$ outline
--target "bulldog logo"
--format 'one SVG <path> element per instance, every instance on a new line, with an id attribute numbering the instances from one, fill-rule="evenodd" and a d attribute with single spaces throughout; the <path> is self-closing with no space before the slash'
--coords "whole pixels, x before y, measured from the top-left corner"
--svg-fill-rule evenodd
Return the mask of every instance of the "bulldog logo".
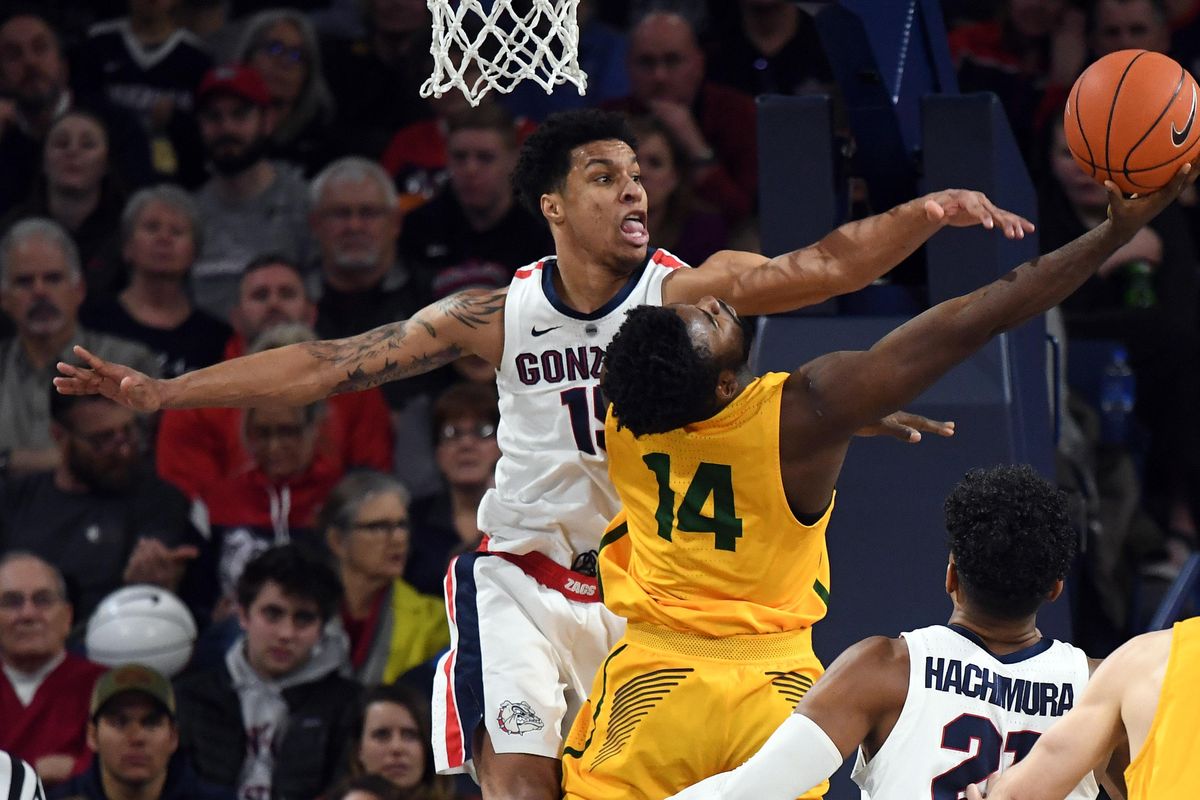
<path id="1" fill-rule="evenodd" d="M 522 701 L 514 704 L 510 701 L 504 701 L 500 707 L 497 720 L 500 729 L 506 733 L 520 735 L 527 731 L 538 730 L 544 728 L 544 723 L 534 712 L 527 701 Z"/>

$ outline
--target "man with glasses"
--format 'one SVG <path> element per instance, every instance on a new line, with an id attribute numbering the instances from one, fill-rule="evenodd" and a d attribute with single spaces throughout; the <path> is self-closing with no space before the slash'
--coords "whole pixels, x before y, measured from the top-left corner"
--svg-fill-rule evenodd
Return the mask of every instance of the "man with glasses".
<path id="1" fill-rule="evenodd" d="M 311 254 L 311 242 L 306 221 L 308 210 L 305 179 L 297 167 L 282 161 L 267 159 L 270 139 L 277 121 L 267 86 L 259 73 L 249 66 L 222 65 L 207 72 L 196 92 L 196 113 L 212 177 L 195 193 L 203 223 L 200 253 L 191 275 L 198 305 L 226 319 L 238 300 L 238 286 L 243 266 L 262 253 L 277 252 L 298 264 L 307 264 Z"/>
<path id="2" fill-rule="evenodd" d="M 326 623 L 336 610 L 343 591 L 334 570 L 293 543 L 269 549 L 248 563 L 237 582 L 238 617 L 244 632 L 216 668 L 185 677 L 176 686 L 181 747 L 204 780 L 236 789 L 239 800 L 297 799 L 315 798 L 330 786 L 342 766 L 343 747 L 350 738 L 351 719 L 361 687 L 338 674 L 346 655 L 333 636 L 322 633 Z"/>
<path id="3" fill-rule="evenodd" d="M 105 669 L 65 650 L 65 643 L 73 621 L 71 605 L 67 602 L 63 577 L 53 565 L 27 551 L 13 550 L 0 559 L 0 749 L 31 762 L 46 785 L 60 783 L 84 770 L 91 758 L 86 739 L 89 704 L 93 686 Z"/>
<path id="4" fill-rule="evenodd" d="M 145 461 L 141 431 L 135 413 L 101 398 L 68 398 L 50 390 L 51 434 L 58 453 L 58 465 L 52 470 L 0 481 L 0 550 L 25 549 L 57 566 L 64 574 L 78 618 L 86 619 L 104 596 L 126 583 L 152 583 L 176 591 L 188 562 L 197 554 L 188 517 L 189 506 L 182 494 L 155 476 Z"/>
<path id="5" fill-rule="evenodd" d="M 428 288 L 398 255 L 397 242 L 404 220 L 393 181 L 377 163 L 360 157 L 346 157 L 333 162 L 314 178 L 310 187 L 311 227 L 320 255 L 320 276 L 312 275 L 311 293 L 317 303 L 316 331 L 322 339 L 335 339 L 355 335 L 398 319 L 408 318 L 429 301 Z M 416 380 L 382 386 L 389 407 L 398 412 L 418 396 L 435 394 L 441 383 L 435 378 L 423 377 Z M 394 419 L 394 427 L 399 429 L 404 421 Z"/>
<path id="6" fill-rule="evenodd" d="M 51 439 L 47 387 L 55 372 L 56 361 L 74 361 L 71 347 L 76 344 L 101 347 L 115 358 L 131 358 L 153 374 L 160 375 L 158 359 L 144 346 L 121 338 L 88 330 L 80 326 L 77 315 L 86 291 L 76 244 L 59 224 L 47 218 L 29 218 L 14 225 L 0 242 L 0 307 L 16 325 L 16 336 L 0 340 L 0 437 L 0 475 L 51 469 L 57 463 L 59 452 Z"/>

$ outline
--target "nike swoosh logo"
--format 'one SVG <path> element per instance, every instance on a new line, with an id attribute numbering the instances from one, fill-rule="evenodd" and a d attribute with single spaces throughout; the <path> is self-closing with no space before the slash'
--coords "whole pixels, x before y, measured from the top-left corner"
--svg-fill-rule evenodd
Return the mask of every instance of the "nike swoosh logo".
<path id="1" fill-rule="evenodd" d="M 1171 125 L 1171 134 L 1173 145 L 1180 148 L 1186 141 L 1195 121 L 1197 106 L 1197 96 L 1195 84 L 1192 84 L 1192 92 L 1191 107 L 1187 121 L 1182 131 L 1177 130 L 1173 121 Z"/>
<path id="2" fill-rule="evenodd" d="M 563 327 L 561 325 L 555 326 L 541 330 L 538 330 L 535 325 L 531 330 L 532 336 L 537 337 L 544 335 L 548 333 L 561 327 Z"/>

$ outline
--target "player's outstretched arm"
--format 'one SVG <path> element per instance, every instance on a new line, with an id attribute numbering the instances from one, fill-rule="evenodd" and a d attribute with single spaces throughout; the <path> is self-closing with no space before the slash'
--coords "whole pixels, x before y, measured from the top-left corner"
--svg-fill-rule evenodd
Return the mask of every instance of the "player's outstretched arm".
<path id="1" fill-rule="evenodd" d="M 867 351 L 833 353 L 803 365 L 789 380 L 790 400 L 806 412 L 789 416 L 796 426 L 787 433 L 798 449 L 843 446 L 856 429 L 907 404 L 949 370 L 985 345 L 992 337 L 1017 326 L 1056 305 L 1078 288 L 1112 252 L 1165 208 L 1194 177 L 1187 164 L 1166 188 L 1141 199 L 1124 199 L 1114 184 L 1108 184 L 1111 218 L 1075 240 L 1050 253 L 1023 264 L 997 280 L 969 294 L 940 303 L 888 334 Z"/>
<path id="2" fill-rule="evenodd" d="M 1000 230 L 1010 238 L 1020 238 L 1033 230 L 1033 224 L 1016 214 L 997 208 L 983 193 L 951 188 L 918 198 L 878 215 L 842 225 L 815 244 L 772 258 L 742 251 L 720 251 L 695 270 L 678 270 L 663 283 L 664 303 L 692 303 L 708 294 L 725 299 L 743 314 L 773 313 L 795 309 L 863 288 L 908 257 L 942 227 L 979 225 Z"/>
<path id="3" fill-rule="evenodd" d="M 63 394 L 101 394 L 136 410 L 150 413 L 161 408 L 216 407 L 244 407 L 270 403 L 304 405 L 339 392 L 356 391 L 430 371 L 471 352 L 496 364 L 500 359 L 503 339 L 503 310 L 507 290 L 468 290 L 449 297 L 416 313 L 412 318 L 385 325 L 359 335 L 342 339 L 299 343 L 227 361 L 168 380 L 153 379 L 133 369 L 98 358 L 79 346 L 74 349 L 85 365 L 75 366 L 59 362 L 55 386 Z"/>
<path id="4" fill-rule="evenodd" d="M 707 778 L 667 800 L 792 800 L 830 777 L 840 767 L 845 758 L 876 733 L 886 719 L 893 723 L 906 698 L 909 671 L 907 649 L 900 640 L 876 637 L 861 641 L 842 653 L 802 699 L 793 713 L 772 735 L 757 754 L 736 769 Z"/>

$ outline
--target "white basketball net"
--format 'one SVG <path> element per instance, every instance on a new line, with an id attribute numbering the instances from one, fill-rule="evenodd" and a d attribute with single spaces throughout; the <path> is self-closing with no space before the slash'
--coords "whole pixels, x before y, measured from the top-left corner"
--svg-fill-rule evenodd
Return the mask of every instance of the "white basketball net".
<path id="1" fill-rule="evenodd" d="M 491 89 L 507 94 L 522 80 L 533 79 L 549 94 L 557 85 L 571 82 L 585 95 L 587 79 L 578 62 L 579 33 L 576 13 L 579 0 L 426 0 L 433 17 L 432 55 L 434 60 L 433 74 L 420 86 L 421 97 L 438 96 L 454 88 L 459 89 L 473 106 L 477 106 L 481 97 Z M 513 7 L 515 2 L 529 9 L 524 13 Z"/>

